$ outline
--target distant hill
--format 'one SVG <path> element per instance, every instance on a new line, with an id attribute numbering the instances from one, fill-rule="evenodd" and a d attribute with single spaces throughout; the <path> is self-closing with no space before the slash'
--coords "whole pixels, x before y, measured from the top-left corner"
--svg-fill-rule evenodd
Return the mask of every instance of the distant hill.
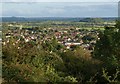
<path id="1" fill-rule="evenodd" d="M 46 21 L 69 21 L 82 22 L 90 22 L 95 20 L 95 18 L 78 18 L 80 17 L 76 18 L 64 17 L 34 17 L 36 18 L 32 17 L 30 18 L 22 17 L 2 17 L 2 21 L 5 22 L 33 22 Z M 106 21 L 113 21 L 117 19 L 118 18 L 112 17 L 108 17 L 110 18 L 105 17 L 107 18 L 100 18 L 101 20 Z"/>
<path id="2" fill-rule="evenodd" d="M 34 22 L 38 21 L 36 22 L 41 21 L 78 21 L 82 18 L 74 18 L 60 17 L 38 17 L 32 18 L 34 17 L 30 18 L 18 17 L 2 17 L 2 21 L 5 22 Z"/>
<path id="3" fill-rule="evenodd" d="M 107 17 L 105 18 L 85 18 L 80 20 L 79 22 L 102 22 L 105 21 L 103 22 L 110 21 L 108 22 L 113 21 L 114 21 L 118 18 L 116 17 Z"/>

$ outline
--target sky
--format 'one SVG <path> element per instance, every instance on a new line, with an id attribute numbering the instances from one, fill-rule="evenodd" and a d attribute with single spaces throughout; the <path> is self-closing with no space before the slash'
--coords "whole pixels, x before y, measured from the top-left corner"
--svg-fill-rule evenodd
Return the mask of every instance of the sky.
<path id="1" fill-rule="evenodd" d="M 1 0 L 1 2 L 118 2 L 120 0 Z"/>
<path id="2" fill-rule="evenodd" d="M 3 0 L 0 4 L 2 7 L 0 5 L 0 9 L 2 9 L 1 14 L 2 16 L 6 17 L 10 16 L 21 17 L 117 17 L 118 15 L 118 0 L 102 0 L 98 1 L 94 0 L 69 0 L 69 2 L 66 0 L 67 1 L 59 0 L 44 0 L 44 3 L 43 0 L 12 0 Z"/>

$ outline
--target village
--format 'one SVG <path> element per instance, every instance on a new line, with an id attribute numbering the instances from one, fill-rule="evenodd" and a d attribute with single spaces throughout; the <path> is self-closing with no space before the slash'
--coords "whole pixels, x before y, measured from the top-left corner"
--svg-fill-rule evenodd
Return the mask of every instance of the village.
<path id="1" fill-rule="evenodd" d="M 15 38 L 17 42 L 12 44 L 14 45 L 20 42 L 21 41 L 25 42 L 25 43 L 29 42 L 36 43 L 41 43 L 43 42 L 52 40 L 54 36 L 57 40 L 57 42 L 61 44 L 66 47 L 66 49 L 72 50 L 75 47 L 80 46 L 85 49 L 90 51 L 91 53 L 94 49 L 94 45 L 95 46 L 97 40 L 99 40 L 99 32 L 102 30 L 96 29 L 97 30 L 93 29 L 87 29 L 79 28 L 75 27 L 77 28 L 71 26 L 69 27 L 60 28 L 54 27 L 55 28 L 50 27 L 48 28 L 44 28 L 40 29 L 38 25 L 38 27 L 27 28 L 20 24 L 16 26 L 17 25 L 7 24 L 7 28 L 10 28 L 4 31 L 6 32 L 3 32 L 3 45 L 7 45 L 5 44 L 10 42 L 8 41 L 12 38 Z"/>

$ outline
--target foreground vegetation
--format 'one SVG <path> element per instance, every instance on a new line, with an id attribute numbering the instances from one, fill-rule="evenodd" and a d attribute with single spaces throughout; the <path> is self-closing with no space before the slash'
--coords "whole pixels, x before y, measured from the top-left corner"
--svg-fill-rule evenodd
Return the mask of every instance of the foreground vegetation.
<path id="1" fill-rule="evenodd" d="M 2 54 L 3 54 L 2 58 L 3 64 L 2 68 L 3 72 L 3 83 L 8 83 L 8 84 L 12 82 L 16 83 L 29 82 L 43 82 L 56 84 L 57 83 L 62 83 L 66 82 L 73 83 L 73 82 L 78 83 L 89 83 L 93 84 L 100 83 L 120 83 L 120 32 L 120 23 L 118 20 L 115 27 L 108 27 L 106 26 L 104 31 L 99 32 L 99 39 L 96 44 L 93 52 L 91 53 L 87 50 L 86 50 L 81 47 L 76 47 L 72 50 L 66 50 L 64 46 L 57 42 L 57 38 L 56 40 L 53 36 L 53 39 L 49 41 L 45 41 L 40 43 L 36 42 L 28 42 L 20 41 L 19 43 L 15 44 L 14 43 L 16 42 L 16 38 L 11 38 L 9 42 L 9 43 L 6 44 L 2 46 Z"/>

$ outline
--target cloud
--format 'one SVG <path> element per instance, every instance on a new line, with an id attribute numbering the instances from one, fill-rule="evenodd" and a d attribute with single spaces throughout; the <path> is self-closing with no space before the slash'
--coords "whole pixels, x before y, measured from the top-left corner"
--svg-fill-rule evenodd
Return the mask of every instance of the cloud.
<path id="1" fill-rule="evenodd" d="M 66 0 L 2 0 L 2 2 L 118 2 L 120 0 L 99 0 L 101 1 L 97 0 L 68 0 L 70 1 Z"/>
<path id="2" fill-rule="evenodd" d="M 111 16 L 117 16 L 117 3 L 83 3 L 79 2 L 75 3 L 76 2 L 72 3 L 64 3 L 66 2 L 58 3 L 45 3 L 41 2 L 43 3 L 29 3 L 31 4 L 27 3 L 3 3 L 3 15 L 6 16 L 23 16 L 28 17 L 32 16 L 43 17 L 47 16 L 52 17 L 50 16 L 59 17 L 83 17 L 90 16 L 94 17 Z"/>
<path id="3" fill-rule="evenodd" d="M 66 12 L 65 11 L 65 10 L 61 8 L 62 9 L 58 8 L 53 8 L 55 9 L 51 9 L 47 11 L 52 14 L 58 14 Z"/>

